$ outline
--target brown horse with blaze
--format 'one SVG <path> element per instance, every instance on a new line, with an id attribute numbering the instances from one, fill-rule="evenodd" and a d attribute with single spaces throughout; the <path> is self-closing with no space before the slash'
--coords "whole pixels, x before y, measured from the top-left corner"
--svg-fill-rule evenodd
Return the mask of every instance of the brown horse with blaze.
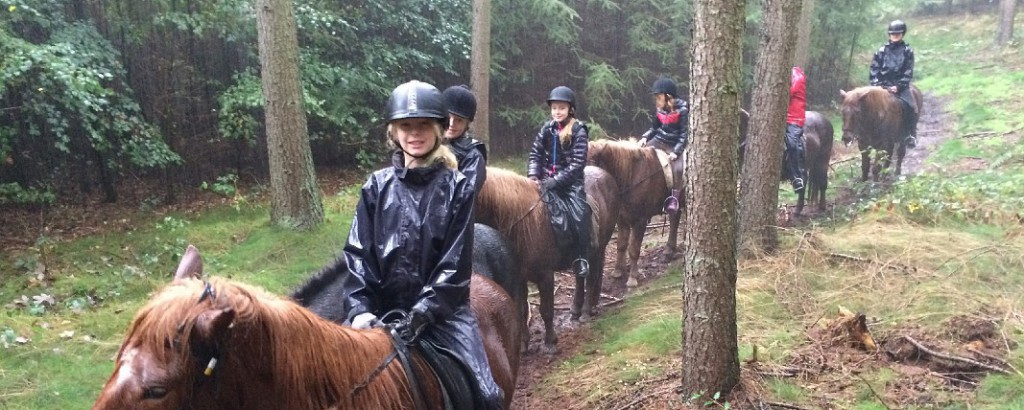
<path id="1" fill-rule="evenodd" d="M 179 266 L 174 281 L 156 294 L 137 314 L 116 359 L 115 368 L 94 405 L 92 410 L 236 410 L 407 409 L 417 408 L 411 384 L 385 329 L 357 330 L 327 321 L 292 301 L 277 297 L 259 289 L 224 279 L 201 280 L 202 264 L 198 251 L 190 246 Z M 477 317 L 494 379 L 505 392 L 505 408 L 511 404 L 518 370 L 521 328 L 514 303 L 497 284 L 476 274 L 471 281 L 471 307 Z M 428 409 L 443 408 L 443 393 L 435 377 L 416 377 Z M 411 352 L 413 366 L 418 374 L 431 374 L 432 370 L 416 352 Z"/>

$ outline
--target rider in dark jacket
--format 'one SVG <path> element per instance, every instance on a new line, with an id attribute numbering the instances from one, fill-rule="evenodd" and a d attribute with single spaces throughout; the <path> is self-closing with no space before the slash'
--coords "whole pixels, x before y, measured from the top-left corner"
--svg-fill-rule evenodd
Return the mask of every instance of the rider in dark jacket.
<path id="1" fill-rule="evenodd" d="M 471 182 L 455 169 L 455 158 L 441 142 L 442 126 L 447 117 L 442 94 L 431 85 L 416 80 L 401 85 L 394 90 L 388 102 L 388 133 L 390 141 L 398 148 L 392 157 L 392 166 L 374 172 L 363 186 L 344 253 L 349 271 L 343 281 L 343 302 L 349 324 L 355 328 L 367 328 L 379 324 L 378 319 L 397 309 L 408 314 L 396 326 L 397 333 L 409 343 L 421 340 L 451 351 L 472 372 L 486 409 L 501 409 L 503 392 L 493 380 L 475 317 L 470 308 L 469 295 L 473 227 L 471 217 L 475 196 Z"/>
<path id="2" fill-rule="evenodd" d="M 878 49 L 873 58 L 870 68 L 869 78 L 871 85 L 880 86 L 886 89 L 891 93 L 897 95 L 904 105 L 904 127 L 908 132 L 906 143 L 907 147 L 912 148 L 916 147 L 916 131 L 918 115 L 915 101 L 910 89 L 910 84 L 913 79 L 914 63 L 914 53 L 911 47 L 903 40 L 908 27 L 902 20 L 894 20 L 888 26 L 889 42 Z"/>
<path id="3" fill-rule="evenodd" d="M 536 137 L 529 155 L 527 176 L 539 186 L 546 201 L 550 198 L 559 202 L 558 204 L 548 204 L 556 234 L 563 253 L 577 256 L 572 265 L 576 275 L 587 276 L 589 269 L 585 259 L 590 245 L 591 219 L 591 210 L 587 202 L 584 187 L 584 169 L 586 165 L 588 148 L 588 128 L 584 123 L 575 118 L 575 94 L 569 87 L 559 86 L 551 91 L 547 100 L 552 116 L 552 121 L 546 122 L 541 128 Z M 573 209 L 579 212 L 568 212 L 574 215 L 564 224 L 557 222 L 556 209 Z M 561 233 L 558 225 L 566 225 L 567 231 Z"/>
<path id="4" fill-rule="evenodd" d="M 474 119 L 476 112 L 476 99 L 466 85 L 448 87 L 443 93 L 448 109 L 449 125 L 445 133 L 445 138 L 458 161 L 458 169 L 469 179 L 477 192 L 486 180 L 486 168 L 487 152 L 484 143 L 475 139 L 469 130 L 469 126 Z"/>
<path id="5" fill-rule="evenodd" d="M 655 111 L 652 115 L 652 127 L 644 133 L 640 142 L 640 146 L 651 146 L 668 154 L 673 176 L 671 195 L 666 199 L 664 210 L 668 213 L 679 212 L 679 199 L 684 183 L 682 178 L 685 164 L 681 158 L 688 141 L 688 108 L 686 102 L 678 97 L 678 91 L 675 82 L 666 77 L 661 77 L 654 82 L 652 89 L 655 101 Z"/>

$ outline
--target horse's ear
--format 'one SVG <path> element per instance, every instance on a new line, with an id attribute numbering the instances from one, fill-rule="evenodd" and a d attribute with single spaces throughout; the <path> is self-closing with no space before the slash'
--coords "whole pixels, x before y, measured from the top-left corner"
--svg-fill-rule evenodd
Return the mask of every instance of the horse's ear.
<path id="1" fill-rule="evenodd" d="M 840 90 L 840 96 L 844 98 L 846 97 L 847 93 L 845 90 L 841 89 Z"/>
<path id="2" fill-rule="evenodd" d="M 191 278 L 201 278 L 203 272 L 202 259 L 200 253 L 193 245 L 189 245 L 184 253 L 174 276 L 174 280 L 185 280 Z"/>
<path id="3" fill-rule="evenodd" d="M 201 342 L 206 343 L 214 343 L 223 339 L 227 333 L 235 318 L 236 312 L 230 308 L 224 309 L 215 309 L 206 311 L 202 313 L 197 317 L 194 330 L 194 334 L 198 336 Z"/>

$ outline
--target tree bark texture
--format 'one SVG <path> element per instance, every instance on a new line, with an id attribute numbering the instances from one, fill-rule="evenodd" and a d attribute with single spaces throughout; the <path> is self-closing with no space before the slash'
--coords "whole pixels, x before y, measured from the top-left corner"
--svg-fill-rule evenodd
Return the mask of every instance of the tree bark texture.
<path id="1" fill-rule="evenodd" d="M 806 70 L 810 59 L 810 42 L 813 25 L 813 20 L 814 0 L 802 0 L 802 6 L 799 13 L 800 14 L 798 26 L 798 30 L 793 62 L 793 66 L 798 66 Z"/>
<path id="2" fill-rule="evenodd" d="M 299 62 L 296 23 L 291 0 L 257 0 L 258 43 L 266 122 L 271 192 L 271 224 L 302 230 L 309 230 L 319 225 L 324 219 L 321 197 L 312 160 L 299 76 Z"/>
<path id="3" fill-rule="evenodd" d="M 736 315 L 736 252 L 735 243 L 738 142 L 734 136 L 738 133 L 741 85 L 740 70 L 744 17 L 744 0 L 697 0 L 694 5 L 694 22 L 690 79 L 691 114 L 690 119 L 691 138 L 686 158 L 686 184 L 684 258 L 682 386 L 684 395 L 700 393 L 710 397 L 717 391 L 727 395 L 739 381 Z"/>
<path id="4" fill-rule="evenodd" d="M 774 251 L 778 245 L 778 237 L 776 232 L 779 182 L 781 174 L 794 45 L 796 36 L 792 28 L 800 13 L 801 0 L 764 0 L 765 12 L 755 71 L 750 127 L 740 181 L 740 203 L 739 248 L 744 251 Z"/>
<path id="5" fill-rule="evenodd" d="M 490 130 L 489 125 L 489 85 L 491 56 L 490 58 L 491 40 L 491 0 L 473 0 L 473 16 L 471 54 L 471 85 L 477 101 L 477 112 L 472 126 L 474 137 L 484 143 L 489 145 Z"/>
<path id="6" fill-rule="evenodd" d="M 996 44 L 1002 46 L 1010 42 L 1013 38 L 1013 29 L 1015 14 L 1017 0 L 1000 0 L 1000 17 L 996 39 Z"/>

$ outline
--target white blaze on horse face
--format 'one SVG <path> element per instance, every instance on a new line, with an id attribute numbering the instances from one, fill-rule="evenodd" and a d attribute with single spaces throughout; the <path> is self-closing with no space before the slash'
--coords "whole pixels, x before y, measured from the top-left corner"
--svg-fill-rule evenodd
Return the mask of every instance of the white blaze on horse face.
<path id="1" fill-rule="evenodd" d="M 125 349 L 121 356 L 120 365 L 117 370 L 117 376 L 115 380 L 115 387 L 119 388 L 126 382 L 135 378 L 135 376 L 133 369 L 133 363 L 138 354 L 138 350 L 135 348 Z"/>

